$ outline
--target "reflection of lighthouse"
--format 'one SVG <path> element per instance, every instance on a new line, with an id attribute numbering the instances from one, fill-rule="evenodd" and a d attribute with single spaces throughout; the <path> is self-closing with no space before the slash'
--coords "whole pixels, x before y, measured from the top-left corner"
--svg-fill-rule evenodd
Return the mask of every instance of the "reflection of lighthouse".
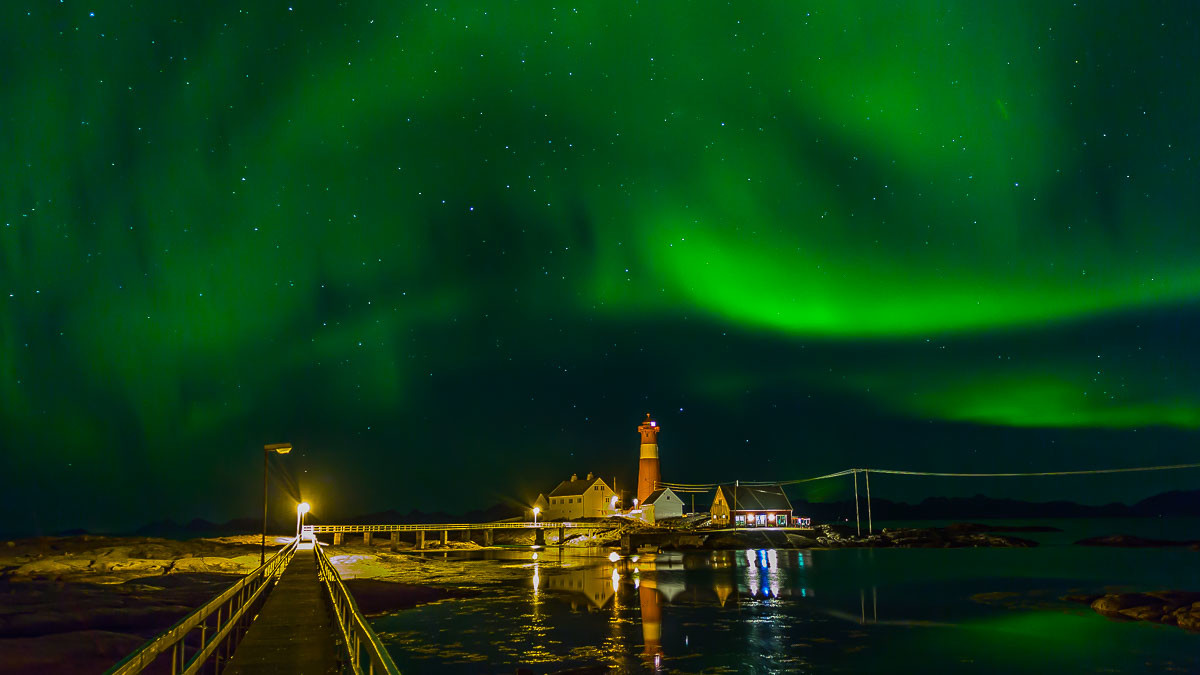
<path id="1" fill-rule="evenodd" d="M 644 655 L 656 670 L 660 667 L 663 654 L 661 642 L 662 628 L 662 615 L 659 595 L 654 589 L 646 585 L 641 585 L 638 590 L 641 615 L 644 649 Z"/>
<path id="2" fill-rule="evenodd" d="M 650 414 L 646 413 L 646 418 L 638 428 L 641 438 L 637 495 L 638 503 L 643 504 L 653 491 L 657 488 L 657 484 L 661 479 L 660 465 L 657 442 L 657 435 L 660 429 L 656 422 L 651 420 Z"/>

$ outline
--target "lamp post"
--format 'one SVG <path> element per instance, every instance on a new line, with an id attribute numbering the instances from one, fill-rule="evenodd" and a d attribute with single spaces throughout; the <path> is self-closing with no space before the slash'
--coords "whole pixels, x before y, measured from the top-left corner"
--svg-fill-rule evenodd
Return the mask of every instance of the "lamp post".
<path id="1" fill-rule="evenodd" d="M 267 519 L 267 513 L 268 503 L 267 499 L 268 487 L 268 458 L 270 453 L 286 454 L 290 452 L 292 448 L 291 443 L 277 443 L 264 445 L 264 474 L 263 507 L 262 534 L 260 552 L 260 566 L 265 563 L 265 531 Z"/>
<path id="2" fill-rule="evenodd" d="M 536 525 L 537 523 L 537 519 L 541 509 L 537 506 L 532 507 L 533 520 L 533 524 Z"/>
<path id="3" fill-rule="evenodd" d="M 296 534 L 298 542 L 301 534 L 301 532 L 303 515 L 310 511 L 310 504 L 307 502 L 300 502 L 297 506 L 297 527 Z"/>

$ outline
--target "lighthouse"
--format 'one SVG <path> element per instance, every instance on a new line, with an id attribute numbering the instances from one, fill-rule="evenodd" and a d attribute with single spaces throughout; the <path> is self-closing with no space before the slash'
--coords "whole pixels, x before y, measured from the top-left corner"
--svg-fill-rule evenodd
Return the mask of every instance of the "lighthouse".
<path id="1" fill-rule="evenodd" d="M 660 429 L 656 422 L 652 420 L 648 412 L 646 418 L 638 427 L 641 439 L 637 493 L 638 504 L 643 504 L 656 488 L 661 478 L 660 464 L 658 452 L 657 435 Z"/>

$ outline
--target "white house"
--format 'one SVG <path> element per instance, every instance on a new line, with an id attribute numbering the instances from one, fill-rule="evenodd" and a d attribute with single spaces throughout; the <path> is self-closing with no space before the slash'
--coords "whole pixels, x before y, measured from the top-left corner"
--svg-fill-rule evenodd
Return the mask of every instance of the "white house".
<path id="1" fill-rule="evenodd" d="M 680 497 L 669 488 L 661 488 L 652 492 L 640 506 L 642 511 L 642 518 L 651 523 L 673 517 L 683 516 L 683 503 Z"/>

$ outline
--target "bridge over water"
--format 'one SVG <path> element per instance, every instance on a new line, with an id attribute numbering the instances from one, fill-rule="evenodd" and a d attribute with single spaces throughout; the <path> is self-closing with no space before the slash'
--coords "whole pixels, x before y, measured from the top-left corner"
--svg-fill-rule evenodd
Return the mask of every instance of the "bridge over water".
<path id="1" fill-rule="evenodd" d="M 569 529 L 591 530 L 612 529 L 613 524 L 554 522 L 546 523 L 426 524 L 416 525 L 310 525 L 263 564 L 113 666 L 106 675 L 129 675 L 142 672 L 187 675 L 204 672 L 246 675 L 276 673 L 325 675 L 331 673 L 399 674 L 395 664 L 349 593 L 316 535 L 332 533 L 335 544 L 341 544 L 346 533 L 362 534 L 367 544 L 375 532 L 390 532 L 395 545 L 401 532 L 416 532 L 418 548 L 423 547 L 425 532 L 438 532 L 445 543 L 451 531 L 482 531 L 490 545 L 495 529 L 533 529 L 537 541 L 544 542 L 546 530 L 557 530 L 560 543 Z"/>
<path id="2" fill-rule="evenodd" d="M 491 546 L 494 542 L 495 530 L 534 530 L 535 545 L 546 545 L 545 535 L 547 531 L 558 533 L 554 543 L 564 542 L 567 530 L 595 531 L 613 529 L 615 524 L 600 522 L 510 522 L 459 524 L 403 524 L 381 525 L 304 525 L 303 530 L 304 535 L 332 534 L 334 546 L 342 545 L 346 534 L 361 534 L 364 545 L 371 545 L 375 534 L 389 533 L 391 549 L 397 550 L 402 532 L 413 534 L 415 549 L 425 549 L 427 533 L 436 533 L 442 545 L 449 543 L 450 532 L 462 533 L 463 539 L 469 541 L 476 532 L 483 533 L 484 545 Z"/>

